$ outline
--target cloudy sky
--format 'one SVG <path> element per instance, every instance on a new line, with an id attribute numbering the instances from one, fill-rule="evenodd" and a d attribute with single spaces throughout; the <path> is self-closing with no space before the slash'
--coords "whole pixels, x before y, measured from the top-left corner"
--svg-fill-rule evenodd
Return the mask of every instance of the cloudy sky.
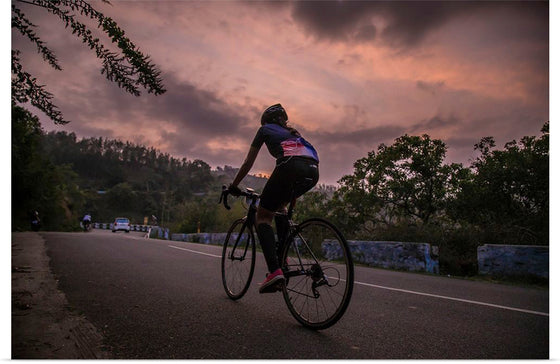
<path id="1" fill-rule="evenodd" d="M 290 121 L 318 150 L 321 161 L 321 183 L 333 184 L 345 174 L 352 173 L 354 161 L 377 149 L 380 143 L 390 144 L 400 135 L 428 135 L 445 141 L 448 146 L 447 162 L 469 163 L 476 156 L 472 146 L 484 136 L 494 136 L 499 146 L 525 135 L 540 135 L 540 128 L 549 118 L 549 27 L 547 2 L 434 2 L 318 1 L 296 2 L 173 1 L 113 1 L 111 6 L 95 0 L 90 2 L 96 9 L 115 20 L 131 40 L 159 66 L 167 92 L 161 96 L 145 93 L 138 98 L 126 93 L 100 75 L 101 63 L 88 48 L 70 33 L 58 19 L 40 8 L 14 1 L 38 28 L 37 32 L 57 56 L 64 71 L 56 71 L 46 64 L 30 42 L 17 33 L 12 33 L 12 48 L 21 50 L 23 66 L 55 95 L 54 102 L 71 123 L 59 127 L 39 113 L 44 129 L 74 132 L 80 137 L 99 137 L 116 138 L 155 147 L 174 156 L 205 160 L 213 167 L 226 165 L 239 166 L 259 125 L 260 115 L 267 106 L 280 102 L 287 110 Z M 253 169 L 253 173 L 270 173 L 275 163 L 264 148 Z"/>

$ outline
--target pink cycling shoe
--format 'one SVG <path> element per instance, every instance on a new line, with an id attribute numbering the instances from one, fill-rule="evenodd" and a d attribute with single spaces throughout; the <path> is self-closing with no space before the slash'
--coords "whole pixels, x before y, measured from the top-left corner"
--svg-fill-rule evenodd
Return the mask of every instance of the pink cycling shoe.
<path id="1" fill-rule="evenodd" d="M 271 293 L 282 290 L 282 285 L 285 281 L 285 277 L 284 277 L 282 269 L 280 268 L 273 272 L 274 273 L 267 274 L 265 281 L 261 285 L 259 289 L 259 293 Z"/>

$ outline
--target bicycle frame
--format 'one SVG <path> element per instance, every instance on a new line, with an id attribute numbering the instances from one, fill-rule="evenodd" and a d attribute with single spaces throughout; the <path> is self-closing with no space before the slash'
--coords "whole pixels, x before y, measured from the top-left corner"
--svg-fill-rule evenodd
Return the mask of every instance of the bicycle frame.
<path id="1" fill-rule="evenodd" d="M 245 245 L 243 254 L 239 259 L 234 255 L 243 233 L 247 228 L 251 229 L 255 228 L 257 207 L 256 204 L 260 196 L 250 190 L 246 193 L 244 192 L 240 195 L 251 199 L 248 209 L 248 212 L 241 230 L 236 240 L 229 258 L 233 260 L 244 260 L 247 253 L 248 245 Z M 302 269 L 293 271 L 287 272 L 287 278 L 294 276 L 305 275 L 311 275 L 312 273 L 305 269 L 299 252 L 299 248 L 296 243 L 296 236 L 293 236 L 297 229 L 297 225 L 292 221 L 293 212 L 295 205 L 296 199 L 292 198 L 291 202 L 289 203 L 288 210 L 286 215 L 289 223 L 289 230 L 282 244 L 294 244 L 294 249 L 298 257 L 299 265 Z M 301 234 L 297 233 L 297 236 L 311 254 L 313 259 L 318 263 L 318 260 Z M 223 199 L 224 205 L 228 210 L 227 197 Z M 276 215 L 282 215 L 282 213 L 275 212 Z M 221 197 L 220 202 L 223 201 Z"/>

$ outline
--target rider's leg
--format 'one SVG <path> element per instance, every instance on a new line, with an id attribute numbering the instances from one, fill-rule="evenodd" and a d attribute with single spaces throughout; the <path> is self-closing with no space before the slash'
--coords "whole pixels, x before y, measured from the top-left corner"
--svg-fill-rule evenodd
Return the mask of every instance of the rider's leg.
<path id="1" fill-rule="evenodd" d="M 272 220 L 275 213 L 259 206 L 257 212 L 256 221 L 257 233 L 268 268 L 269 272 L 274 272 L 281 267 L 279 267 L 276 251 L 276 246 L 273 228 L 272 227 Z"/>
<path id="2" fill-rule="evenodd" d="M 283 273 L 279 266 L 276 254 L 274 233 L 271 225 L 274 214 L 275 213 L 260 206 L 257 210 L 257 232 L 270 275 L 269 273 L 259 289 L 259 293 L 270 293 L 278 291 L 280 287 L 278 284 L 284 283 L 284 278 Z"/>
<path id="3" fill-rule="evenodd" d="M 276 227 L 276 231 L 278 236 L 278 243 L 276 247 L 276 252 L 279 259 L 282 253 L 283 244 L 286 239 L 289 232 L 289 227 L 290 227 L 288 219 L 286 207 L 284 205 L 279 214 L 275 215 L 274 218 Z"/>
<path id="4" fill-rule="evenodd" d="M 274 170 L 266 184 L 261 195 L 260 202 L 257 212 L 256 220 L 257 232 L 266 260 L 268 267 L 270 273 L 274 273 L 280 268 L 276 253 L 276 243 L 272 223 L 275 211 L 279 210 L 285 205 L 285 201 L 290 199 L 285 197 L 289 192 L 287 189 L 287 181 L 291 180 L 289 172 L 291 170 L 284 165 L 279 165 Z"/>

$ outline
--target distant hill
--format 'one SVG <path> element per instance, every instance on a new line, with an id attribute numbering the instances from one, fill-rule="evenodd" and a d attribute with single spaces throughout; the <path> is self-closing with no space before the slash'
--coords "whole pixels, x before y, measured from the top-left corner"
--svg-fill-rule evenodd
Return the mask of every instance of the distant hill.
<path id="1" fill-rule="evenodd" d="M 240 168 L 236 168 L 226 165 L 223 167 L 217 167 L 216 170 L 211 171 L 212 175 L 220 181 L 225 185 L 229 185 L 233 180 Z M 248 174 L 243 180 L 241 184 L 242 187 L 248 187 L 253 189 L 258 192 L 261 192 L 265 185 L 268 180 L 269 179 L 261 175 L 254 175 Z"/>

